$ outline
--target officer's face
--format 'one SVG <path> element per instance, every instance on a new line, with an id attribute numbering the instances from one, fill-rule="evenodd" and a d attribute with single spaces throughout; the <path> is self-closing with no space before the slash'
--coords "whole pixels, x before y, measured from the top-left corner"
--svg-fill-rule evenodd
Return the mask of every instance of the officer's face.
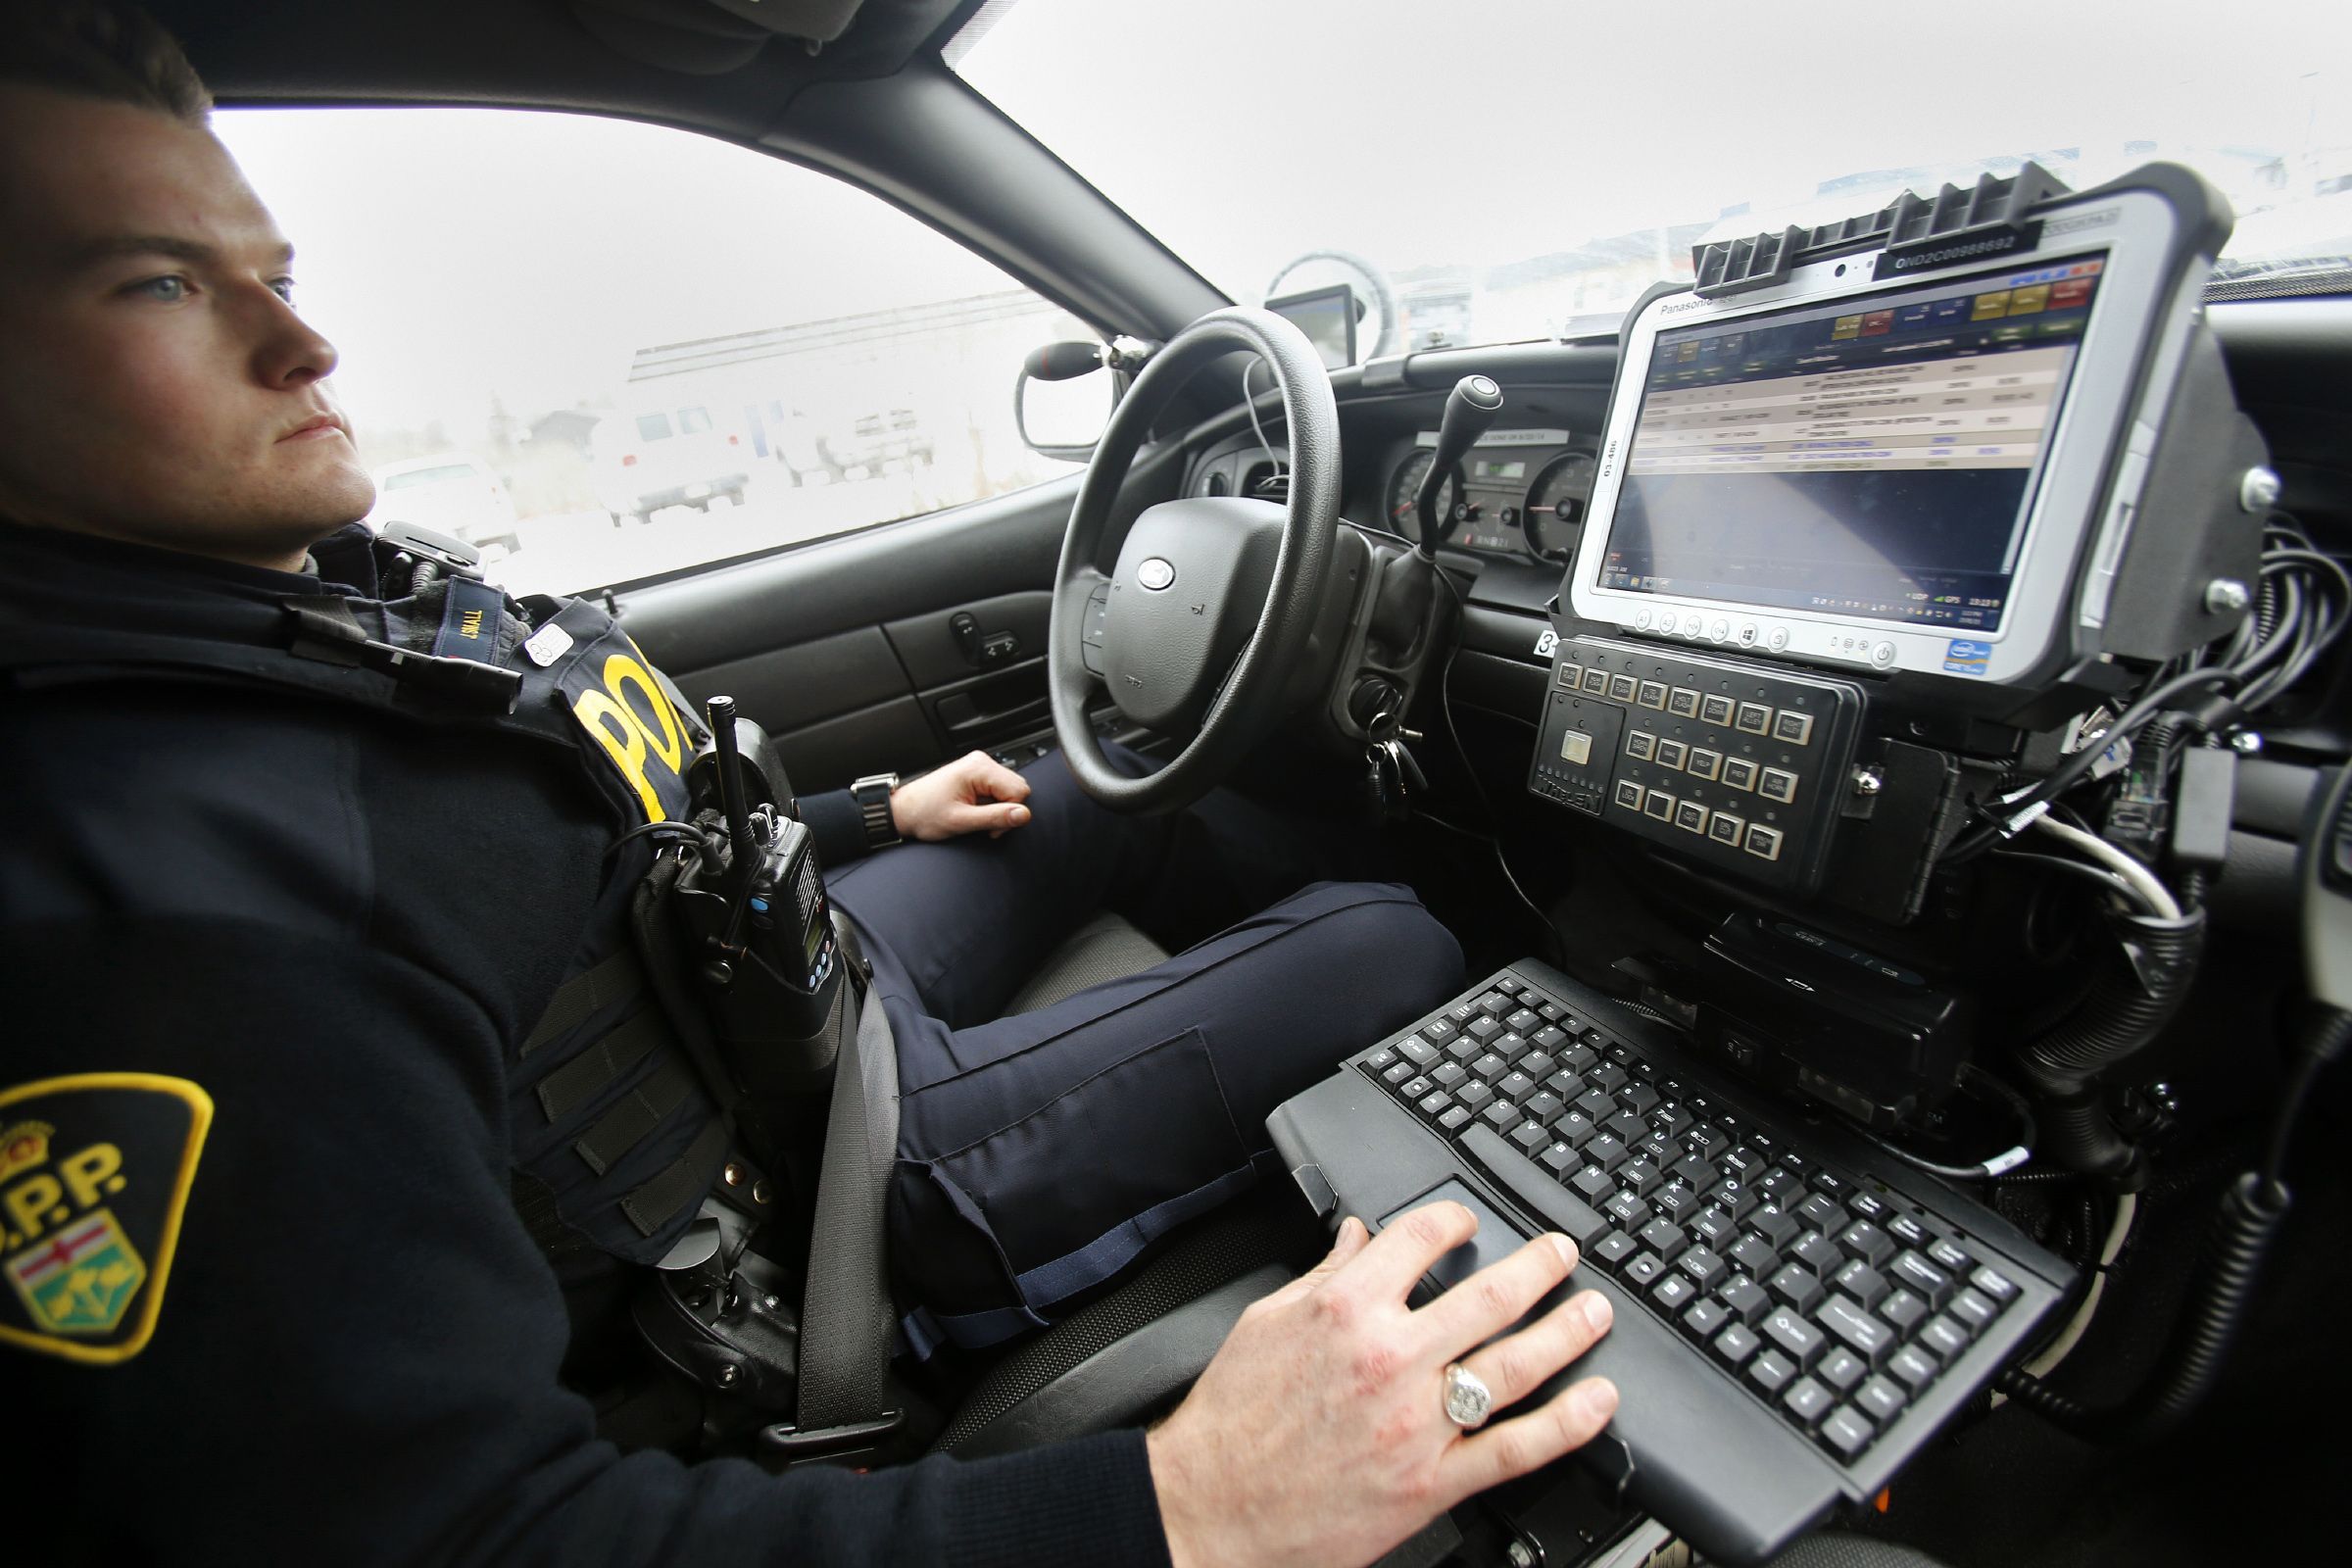
<path id="1" fill-rule="evenodd" d="M 210 130 L 135 107 L 9 84 L 0 89 L 0 516 L 255 564 L 297 566 L 309 543 L 367 513 L 374 495 L 324 380 L 336 366 L 335 350 L 291 309 L 291 247 Z"/>

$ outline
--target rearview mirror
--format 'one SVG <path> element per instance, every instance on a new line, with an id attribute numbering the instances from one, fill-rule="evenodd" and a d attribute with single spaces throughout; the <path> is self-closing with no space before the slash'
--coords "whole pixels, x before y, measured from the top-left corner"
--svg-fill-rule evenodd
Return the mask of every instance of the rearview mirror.
<path id="1" fill-rule="evenodd" d="M 1016 424 L 1023 442 L 1043 455 L 1068 461 L 1085 461 L 1105 429 L 1126 376 L 1102 365 L 1100 344 L 1071 342 L 1048 345 L 1029 355 L 1016 381 L 1014 396 Z"/>

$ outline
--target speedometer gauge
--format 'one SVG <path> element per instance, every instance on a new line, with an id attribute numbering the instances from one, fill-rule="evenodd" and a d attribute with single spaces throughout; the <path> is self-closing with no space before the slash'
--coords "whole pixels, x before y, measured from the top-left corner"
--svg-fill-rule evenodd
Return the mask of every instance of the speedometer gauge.
<path id="1" fill-rule="evenodd" d="M 1392 477 L 1386 495 L 1387 526 L 1416 541 L 1420 538 L 1417 499 L 1420 488 L 1434 458 L 1434 451 L 1420 450 L 1398 466 Z M 1446 478 L 1437 500 L 1437 514 L 1441 521 L 1449 516 L 1462 497 L 1458 472 Z"/>
<path id="2" fill-rule="evenodd" d="M 1575 451 L 1556 459 L 1540 472 L 1528 493 L 1523 515 L 1529 550 L 1543 559 L 1564 564 L 1574 555 L 1595 479 L 1595 464 L 1592 455 Z"/>

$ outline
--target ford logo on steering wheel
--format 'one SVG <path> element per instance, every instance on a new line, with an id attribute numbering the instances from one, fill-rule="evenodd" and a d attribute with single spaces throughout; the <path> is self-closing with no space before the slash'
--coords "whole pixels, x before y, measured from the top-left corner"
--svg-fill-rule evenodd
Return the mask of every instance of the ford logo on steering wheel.
<path id="1" fill-rule="evenodd" d="M 1137 567 L 1137 577 L 1142 587 L 1152 592 L 1167 589 L 1175 579 L 1175 567 L 1164 558 L 1152 557 L 1142 561 Z"/>

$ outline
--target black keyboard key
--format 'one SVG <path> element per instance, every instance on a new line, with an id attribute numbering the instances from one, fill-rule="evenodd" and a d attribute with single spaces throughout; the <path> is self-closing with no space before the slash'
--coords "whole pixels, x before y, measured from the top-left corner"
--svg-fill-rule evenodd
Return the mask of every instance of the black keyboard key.
<path id="1" fill-rule="evenodd" d="M 1616 1098 L 1623 1108 L 1645 1118 L 1657 1107 L 1661 1098 L 1653 1086 L 1637 1082 L 1622 1090 Z"/>
<path id="2" fill-rule="evenodd" d="M 1440 1063 L 1427 1074 L 1437 1085 L 1449 1091 L 1466 1080 L 1468 1076 L 1467 1071 L 1461 1064 L 1447 1060 Z"/>
<path id="3" fill-rule="evenodd" d="M 1651 1219 L 1641 1228 L 1637 1239 L 1649 1250 L 1658 1253 L 1665 1261 L 1672 1262 L 1689 1249 L 1690 1243 L 1683 1231 L 1669 1219 L 1659 1216 Z"/>
<path id="4" fill-rule="evenodd" d="M 1690 1112 L 1678 1102 L 1667 1100 L 1648 1113 L 1649 1124 L 1663 1136 L 1679 1145 L 1679 1140 L 1693 1124 L 1693 1119 Z"/>
<path id="5" fill-rule="evenodd" d="M 1602 1212 L 1610 1216 L 1615 1223 L 1630 1231 L 1637 1231 L 1650 1219 L 1652 1212 L 1648 1204 L 1639 1197 L 1629 1192 L 1621 1191 L 1600 1204 Z"/>
<path id="6" fill-rule="evenodd" d="M 1676 1272 L 1667 1272 L 1650 1287 L 1650 1298 L 1659 1308 L 1670 1315 L 1695 1300 L 1699 1294 L 1698 1287 L 1690 1281 L 1688 1277 Z"/>
<path id="7" fill-rule="evenodd" d="M 1915 1343 L 1947 1364 L 1966 1350 L 1969 1335 L 1948 1316 L 1939 1314 L 1929 1319 L 1918 1331 Z"/>
<path id="8" fill-rule="evenodd" d="M 1541 1015 L 1547 1020 L 1556 1023 L 1567 1016 L 1566 1010 L 1556 1004 L 1547 1002 L 1537 1008 Z"/>
<path id="9" fill-rule="evenodd" d="M 1763 1343 L 1753 1330 L 1741 1323 L 1733 1320 L 1710 1343 L 1710 1350 L 1718 1359 L 1735 1368 L 1740 1367 L 1756 1354 Z"/>
<path id="10" fill-rule="evenodd" d="M 1576 1045 L 1559 1054 L 1563 1068 L 1582 1075 L 1591 1072 L 1600 1061 L 1599 1054 L 1589 1046 Z"/>
<path id="11" fill-rule="evenodd" d="M 1933 1309 L 1940 1310 L 1955 1291 L 1953 1276 L 1914 1251 L 1906 1250 L 1899 1253 L 1886 1266 L 1890 1278 L 1926 1300 Z"/>
<path id="12" fill-rule="evenodd" d="M 1974 1261 L 1967 1252 L 1950 1240 L 1938 1238 L 1926 1249 L 1926 1256 L 1933 1263 L 1957 1277 L 1967 1274 Z"/>
<path id="13" fill-rule="evenodd" d="M 1587 1202 L 1557 1183 L 1484 1126 L 1471 1128 L 1462 1139 L 1462 1151 L 1502 1184 L 1518 1200 L 1551 1226 L 1587 1250 L 1608 1227 L 1600 1215 Z"/>
<path id="14" fill-rule="evenodd" d="M 1581 1166 L 1581 1159 L 1571 1146 L 1563 1142 L 1555 1142 L 1538 1156 L 1538 1163 L 1556 1180 L 1563 1182 Z"/>
<path id="15" fill-rule="evenodd" d="M 1751 1144 L 1742 1144 L 1730 1149 L 1722 1157 L 1721 1163 L 1726 1174 L 1747 1181 L 1759 1178 L 1769 1166 L 1766 1156 Z"/>
<path id="16" fill-rule="evenodd" d="M 1532 1156 L 1548 1147 L 1551 1142 L 1551 1135 L 1541 1123 L 1533 1120 L 1524 1120 L 1510 1135 L 1509 1141 L 1524 1153 Z"/>
<path id="17" fill-rule="evenodd" d="M 1730 1314 L 1718 1301 L 1703 1298 L 1690 1303 L 1677 1321 L 1683 1332 L 1704 1344 L 1711 1341 L 1732 1323 Z"/>
<path id="18" fill-rule="evenodd" d="M 1568 1037 L 1557 1028 L 1548 1026 L 1538 1029 L 1532 1038 L 1535 1045 L 1541 1050 L 1547 1052 L 1555 1052 L 1568 1044 Z"/>
<path id="19" fill-rule="evenodd" d="M 1847 1209 L 1855 1218 L 1876 1224 L 1883 1223 L 1890 1212 L 1888 1205 L 1878 1196 L 1866 1191 L 1857 1191 L 1847 1200 Z"/>
<path id="20" fill-rule="evenodd" d="M 1409 1102 L 1416 1102 L 1434 1091 L 1436 1087 L 1433 1081 L 1425 1075 L 1416 1075 L 1400 1085 L 1397 1091 L 1398 1097 Z"/>
<path id="21" fill-rule="evenodd" d="M 1873 1367 L 1882 1366 L 1896 1348 L 1899 1339 L 1894 1332 L 1851 1298 L 1842 1295 L 1832 1295 L 1812 1312 L 1814 1321 Z"/>
<path id="22" fill-rule="evenodd" d="M 1729 1268 L 1722 1258 L 1704 1247 L 1693 1247 L 1675 1260 L 1675 1266 L 1703 1289 L 1713 1289 L 1729 1277 Z"/>
<path id="23" fill-rule="evenodd" d="M 1598 1132 L 1597 1125 L 1581 1111 L 1569 1110 L 1552 1124 L 1555 1135 L 1561 1140 L 1581 1149 Z"/>
<path id="24" fill-rule="evenodd" d="M 1779 1270 L 1766 1282 L 1768 1290 L 1775 1296 L 1800 1312 L 1809 1313 L 1827 1295 L 1817 1275 L 1798 1264 L 1790 1263 Z"/>
<path id="25" fill-rule="evenodd" d="M 1648 1200 L 1654 1208 L 1680 1224 L 1693 1217 L 1703 1204 L 1699 1194 L 1690 1188 L 1680 1185 L 1669 1185 L 1657 1189 L 1648 1195 Z"/>
<path id="26" fill-rule="evenodd" d="M 1496 1019 L 1516 1009 L 1516 1003 L 1498 991 L 1492 990 L 1477 1000 L 1477 1008 L 1490 1019 Z"/>
<path id="27" fill-rule="evenodd" d="M 1771 1201 L 1766 1201 L 1743 1219 L 1745 1227 L 1761 1236 L 1775 1249 L 1784 1250 L 1797 1239 L 1804 1229 L 1794 1216 Z"/>
<path id="28" fill-rule="evenodd" d="M 1657 1167 L 1645 1159 L 1636 1158 L 1628 1161 L 1614 1173 L 1621 1190 L 1629 1190 L 1645 1199 L 1663 1185 L 1663 1178 Z"/>
<path id="29" fill-rule="evenodd" d="M 1733 1264 L 1757 1279 L 1767 1278 L 1782 1265 L 1782 1255 L 1761 1237 L 1751 1233 L 1740 1238 L 1732 1248 L 1728 1255 Z"/>
<path id="30" fill-rule="evenodd" d="M 1811 1232 L 1800 1238 L 1791 1251 L 1792 1257 L 1819 1276 L 1827 1278 L 1844 1263 L 1844 1255 L 1828 1237 L 1818 1232 Z"/>
<path id="31" fill-rule="evenodd" d="M 1790 1384 L 1781 1397 L 1781 1405 L 1800 1427 L 1809 1430 L 1831 1409 L 1835 1399 L 1827 1389 L 1810 1377 L 1800 1377 Z"/>
<path id="32" fill-rule="evenodd" d="M 1738 1320 L 1752 1327 L 1773 1310 L 1771 1299 L 1765 1291 L 1751 1280 L 1743 1277 L 1734 1277 L 1718 1288 L 1716 1296 Z"/>
<path id="33" fill-rule="evenodd" d="M 1802 1184 L 1801 1178 L 1783 1164 L 1774 1166 L 1755 1182 L 1755 1188 L 1759 1195 L 1769 1202 L 1801 1201 Z"/>
<path id="34" fill-rule="evenodd" d="M 1721 1156 L 1732 1146 L 1732 1140 L 1719 1126 L 1698 1120 L 1682 1134 L 1682 1143 L 1689 1152 L 1704 1159 L 1713 1160 Z"/>
<path id="35" fill-rule="evenodd" d="M 1612 1059 L 1591 1071 L 1587 1076 L 1592 1086 L 1612 1098 L 1631 1081 L 1630 1074 Z"/>
<path id="36" fill-rule="evenodd" d="M 1602 1125 L 1631 1147 L 1642 1141 L 1650 1135 L 1645 1123 L 1632 1113 L 1619 1108 L 1601 1120 Z"/>
<path id="37" fill-rule="evenodd" d="M 1487 1054 L 1487 1049 L 1482 1042 L 1473 1037 L 1465 1035 L 1458 1037 L 1445 1048 L 1445 1054 L 1451 1060 L 1468 1063 Z"/>
<path id="38" fill-rule="evenodd" d="M 1507 1061 L 1515 1064 L 1533 1052 L 1530 1042 L 1515 1032 L 1506 1032 L 1490 1042 L 1490 1048 Z"/>
<path id="39" fill-rule="evenodd" d="M 1597 1124 L 1605 1123 L 1616 1111 L 1614 1102 L 1606 1093 L 1595 1087 L 1589 1087 L 1574 1102 L 1575 1108 Z"/>
<path id="40" fill-rule="evenodd" d="M 1495 1092 L 1485 1083 L 1472 1079 L 1460 1085 L 1454 1092 L 1458 1102 L 1475 1112 L 1482 1112 L 1496 1102 Z"/>
<path id="41" fill-rule="evenodd" d="M 1515 977 L 1506 975 L 1495 979 L 1490 983 L 1490 989 L 1516 998 L 1523 996 L 1527 988 Z"/>
<path id="42" fill-rule="evenodd" d="M 1632 1145 L 1640 1155 L 1663 1169 L 1672 1165 L 1681 1152 L 1678 1147 L 1669 1139 L 1652 1127 L 1632 1141 Z"/>
<path id="43" fill-rule="evenodd" d="M 1495 1086 L 1498 1094 L 1516 1104 L 1522 1104 L 1535 1096 L 1538 1090 L 1537 1081 L 1514 1069 L 1508 1072 Z"/>
<path id="44" fill-rule="evenodd" d="M 1698 1242 L 1720 1252 L 1728 1251 L 1738 1240 L 1737 1222 L 1730 1213 L 1719 1207 L 1709 1206 L 1701 1209 L 1687 1221 L 1687 1227 Z"/>
<path id="45" fill-rule="evenodd" d="M 1447 1010 L 1446 1017 L 1458 1025 L 1465 1025 L 1480 1015 L 1475 1002 L 1465 1002 L 1456 1004 Z"/>
<path id="46" fill-rule="evenodd" d="M 1624 1266 L 1623 1275 L 1626 1281 L 1638 1289 L 1645 1291 L 1666 1273 L 1667 1265 L 1653 1253 L 1642 1251 Z"/>
<path id="47" fill-rule="evenodd" d="M 1907 1334 L 1928 1315 L 1929 1309 L 1925 1301 L 1908 1291 L 1897 1288 L 1891 1290 L 1876 1309 L 1878 1315 L 1899 1331 Z"/>
<path id="48" fill-rule="evenodd" d="M 1427 1067 L 1440 1059 L 1440 1052 L 1436 1045 L 1409 1037 L 1399 1043 L 1396 1054 L 1419 1067 Z"/>
<path id="49" fill-rule="evenodd" d="M 1865 1259 L 1855 1258 L 1835 1274 L 1833 1282 L 1840 1292 L 1850 1297 L 1866 1309 L 1876 1307 L 1891 1290 L 1886 1281 Z"/>
<path id="50" fill-rule="evenodd" d="M 1452 1098 L 1440 1089 L 1422 1098 L 1417 1103 L 1417 1107 L 1424 1116 L 1434 1119 L 1455 1106 Z"/>
<path id="51" fill-rule="evenodd" d="M 1596 1164 L 1586 1163 L 1570 1179 L 1568 1185 L 1574 1192 L 1590 1203 L 1596 1204 L 1606 1201 L 1615 1195 L 1615 1183 L 1606 1169 Z"/>
<path id="52" fill-rule="evenodd" d="M 1726 1178 L 1716 1183 L 1709 1195 L 1711 1201 L 1742 1219 L 1760 1205 L 1760 1200 L 1748 1184 L 1736 1178 Z"/>
<path id="53" fill-rule="evenodd" d="M 1804 1319 L 1796 1310 L 1784 1306 L 1767 1314 L 1758 1328 L 1765 1339 L 1792 1360 L 1800 1368 L 1809 1367 L 1828 1348 L 1828 1341 L 1823 1332 Z"/>
<path id="54" fill-rule="evenodd" d="M 1853 1401 L 1858 1409 L 1882 1426 L 1894 1418 L 1908 1401 L 1908 1395 L 1897 1385 L 1884 1376 L 1875 1375 L 1866 1381 L 1854 1396 Z"/>
<path id="55" fill-rule="evenodd" d="M 1839 1394 L 1850 1393 L 1868 1374 L 1869 1369 L 1861 1357 L 1843 1347 L 1833 1347 L 1813 1369 L 1813 1375 Z"/>
<path id="56" fill-rule="evenodd" d="M 1440 1017 L 1423 1025 L 1418 1032 L 1420 1038 L 1433 1046 L 1442 1046 L 1457 1036 L 1460 1031 L 1458 1023 L 1450 1018 Z"/>
<path id="57" fill-rule="evenodd" d="M 1899 1246 L 1916 1250 L 1926 1245 L 1928 1238 L 1926 1230 L 1917 1218 L 1908 1214 L 1897 1214 L 1886 1221 L 1886 1228 Z"/>
<path id="58" fill-rule="evenodd" d="M 1491 1016 L 1482 1016 L 1471 1021 L 1466 1027 L 1464 1033 L 1469 1037 L 1482 1043 L 1490 1042 L 1504 1032 L 1499 1022 Z"/>
<path id="59" fill-rule="evenodd" d="M 1893 1241 L 1877 1225 L 1867 1221 L 1857 1221 L 1838 1234 L 1838 1243 L 1844 1250 L 1875 1265 L 1883 1263 L 1896 1251 Z"/>
<path id="60" fill-rule="evenodd" d="M 1815 1194 L 1806 1198 L 1796 1205 L 1795 1215 L 1808 1228 L 1834 1233 L 1845 1224 L 1844 1212 L 1837 1202 L 1825 1195 Z"/>
<path id="61" fill-rule="evenodd" d="M 1628 1259 L 1639 1254 L 1639 1247 L 1629 1235 L 1612 1229 L 1595 1241 L 1586 1254 L 1612 1270 L 1619 1268 Z"/>
<path id="62" fill-rule="evenodd" d="M 1816 1191 L 1842 1199 L 1851 1192 L 1851 1184 L 1844 1179 L 1825 1169 L 1816 1168 L 1809 1179 L 1809 1185 Z"/>
<path id="63" fill-rule="evenodd" d="M 1516 1126 L 1521 1118 L 1518 1109 L 1506 1102 L 1495 1100 L 1479 1112 L 1481 1122 L 1500 1133 Z"/>
<path id="64" fill-rule="evenodd" d="M 1903 1346 L 1894 1351 L 1887 1361 L 1887 1370 L 1894 1379 L 1915 1395 L 1936 1377 L 1937 1369 L 1934 1359 L 1914 1346 Z"/>
<path id="65" fill-rule="evenodd" d="M 1817 1436 L 1825 1447 L 1840 1459 L 1850 1462 L 1860 1455 L 1876 1434 L 1867 1418 L 1848 1405 L 1840 1405 L 1822 1418 Z"/>
<path id="66" fill-rule="evenodd" d="M 1528 1008 L 1522 1007 L 1515 1010 L 1504 1019 L 1506 1028 L 1515 1033 L 1524 1034 L 1532 1034 L 1542 1021 L 1539 1014 Z"/>
<path id="67" fill-rule="evenodd" d="M 1745 1375 L 1750 1382 L 1768 1395 L 1776 1395 L 1794 1379 L 1799 1369 L 1777 1349 L 1765 1348 L 1750 1359 L 1745 1366 Z"/>
<path id="68" fill-rule="evenodd" d="M 1443 1112 L 1438 1118 L 1438 1124 L 1449 1134 L 1457 1132 L 1472 1120 L 1472 1110 L 1457 1104 Z"/>
<path id="69" fill-rule="evenodd" d="M 1716 1185 L 1719 1178 L 1714 1166 L 1694 1156 L 1687 1155 L 1671 1166 L 1669 1173 L 1672 1177 L 1703 1193 Z"/>
<path id="70" fill-rule="evenodd" d="M 1500 1054 L 1490 1050 L 1472 1061 L 1470 1070 L 1475 1077 L 1490 1085 L 1497 1085 L 1510 1074 L 1509 1063 Z"/>
<path id="71" fill-rule="evenodd" d="M 1601 1169 L 1613 1172 L 1628 1160 L 1630 1152 L 1622 1140 L 1605 1130 L 1598 1133 L 1583 1146 L 1582 1152 L 1588 1162 Z"/>
<path id="72" fill-rule="evenodd" d="M 1540 1082 L 1546 1080 L 1557 1070 L 1557 1063 L 1551 1056 L 1540 1051 L 1533 1051 L 1519 1058 L 1516 1063 L 1517 1068 Z"/>
<path id="73" fill-rule="evenodd" d="M 1965 1290 L 1953 1298 L 1949 1310 L 1953 1319 L 1971 1334 L 1981 1334 L 1992 1326 L 1992 1320 L 2001 1315 L 2001 1309 L 1972 1290 Z"/>
<path id="74" fill-rule="evenodd" d="M 1977 1268 L 1970 1276 L 1970 1284 L 1996 1302 L 2005 1304 L 2017 1296 L 2017 1286 L 1987 1265 Z"/>
<path id="75" fill-rule="evenodd" d="M 1383 1048 L 1364 1059 L 1363 1064 L 1367 1070 L 1377 1073 L 1385 1070 L 1398 1061 L 1398 1052 L 1394 1048 Z"/>

